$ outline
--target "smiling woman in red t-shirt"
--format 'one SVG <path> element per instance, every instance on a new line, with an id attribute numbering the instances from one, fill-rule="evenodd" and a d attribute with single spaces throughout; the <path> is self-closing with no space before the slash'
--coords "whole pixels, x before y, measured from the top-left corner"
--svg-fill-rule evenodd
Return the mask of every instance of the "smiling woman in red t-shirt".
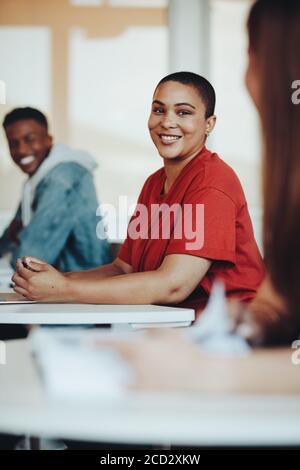
<path id="1" fill-rule="evenodd" d="M 20 259 L 17 264 L 17 271 L 13 277 L 16 291 L 33 300 L 118 304 L 166 304 L 190 306 L 200 310 L 207 301 L 213 282 L 217 277 L 223 279 L 227 296 L 249 300 L 254 297 L 264 275 L 263 264 L 256 244 L 244 194 L 240 183 L 233 170 L 215 154 L 206 149 L 205 144 L 207 137 L 214 127 L 216 119 L 214 114 L 215 100 L 214 89 L 206 79 L 190 72 L 180 72 L 168 76 L 161 80 L 155 91 L 148 125 L 151 137 L 164 163 L 163 167 L 147 179 L 141 192 L 136 210 L 129 224 L 127 238 L 113 263 L 92 270 L 64 275 L 45 263 L 26 258 L 27 265 L 40 272 L 33 272 L 25 268 Z"/>

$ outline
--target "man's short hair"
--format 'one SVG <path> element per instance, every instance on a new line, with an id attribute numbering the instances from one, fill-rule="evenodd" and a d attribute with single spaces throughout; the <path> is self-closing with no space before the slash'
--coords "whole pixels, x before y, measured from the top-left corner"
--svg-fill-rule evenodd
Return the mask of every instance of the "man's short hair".
<path id="1" fill-rule="evenodd" d="M 176 82 L 194 87 L 202 99 L 206 109 L 205 117 L 208 118 L 214 114 L 216 99 L 215 91 L 213 87 L 209 81 L 204 77 L 192 72 L 181 71 L 167 75 L 158 83 L 157 88 L 163 83 L 170 81 Z"/>
<path id="2" fill-rule="evenodd" d="M 34 108 L 30 107 L 22 107 L 14 109 L 10 112 L 5 115 L 3 122 L 3 127 L 4 129 L 10 125 L 18 121 L 23 120 L 34 120 L 44 127 L 45 127 L 48 132 L 48 122 L 46 116 L 40 111 Z"/>

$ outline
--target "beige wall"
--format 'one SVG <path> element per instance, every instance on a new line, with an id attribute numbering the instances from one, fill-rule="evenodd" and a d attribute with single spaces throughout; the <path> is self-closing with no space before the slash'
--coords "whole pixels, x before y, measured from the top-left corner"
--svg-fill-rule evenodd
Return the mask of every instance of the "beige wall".
<path id="1" fill-rule="evenodd" d="M 102 0 L 100 7 L 74 7 L 68 0 L 0 0 L 0 33 L 1 79 L 5 79 L 7 87 L 7 104 L 0 107 L 0 120 L 6 111 L 15 106 L 30 104 L 47 112 L 55 139 L 88 150 L 96 156 L 99 166 L 96 176 L 96 186 L 102 202 L 117 204 L 119 195 L 127 195 L 130 203 L 134 202 L 146 177 L 162 164 L 147 133 L 147 120 L 153 88 L 176 59 L 176 69 L 189 69 L 209 76 L 217 92 L 217 126 L 208 143 L 209 148 L 215 151 L 238 172 L 246 193 L 249 206 L 260 213 L 260 140 L 257 114 L 248 96 L 244 83 L 244 75 L 247 59 L 247 37 L 245 24 L 251 0 L 207 0 L 208 7 L 199 15 L 199 4 L 204 5 L 202 0 L 170 0 L 170 9 L 167 15 L 167 0 Z M 13 209 L 19 197 L 23 177 L 10 161 L 4 137 L 0 135 L 0 209 Z M 209 70 L 199 68 L 202 61 L 198 58 L 200 50 L 209 55 Z M 202 29 L 206 25 L 205 34 L 199 37 L 198 31 Z M 192 56 L 198 57 L 193 66 Z M 190 17 L 195 20 L 191 28 Z"/>
<path id="2" fill-rule="evenodd" d="M 126 7 L 127 1 L 118 2 L 125 6 L 109 6 L 108 0 L 97 7 L 75 7 L 67 0 L 0 0 L 0 36 L 3 40 L 0 49 L 3 60 L 2 77 L 6 82 L 7 94 L 7 104 L 0 106 L 0 116 L 1 122 L 6 112 L 16 106 L 31 105 L 38 107 L 47 113 L 55 140 L 89 150 L 95 155 L 100 165 L 96 175 L 96 185 L 102 201 L 115 203 L 118 194 L 128 195 L 130 200 L 134 200 L 146 176 L 161 164 L 147 134 L 147 115 L 154 85 L 167 71 L 167 15 L 164 0 L 153 3 L 162 6 L 147 7 L 151 2 L 141 2 L 141 7 Z M 10 209 L 14 207 L 19 197 L 23 177 L 10 161 L 4 135 L 1 129 L 0 160 L 0 209 Z"/>

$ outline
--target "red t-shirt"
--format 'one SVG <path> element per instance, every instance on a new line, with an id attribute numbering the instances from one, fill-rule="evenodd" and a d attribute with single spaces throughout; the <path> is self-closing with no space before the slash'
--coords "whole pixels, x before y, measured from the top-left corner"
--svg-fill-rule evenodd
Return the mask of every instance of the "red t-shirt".
<path id="1" fill-rule="evenodd" d="M 238 178 L 232 169 L 215 154 L 204 147 L 198 155 L 185 166 L 167 193 L 162 194 L 166 177 L 164 167 L 151 175 L 146 181 L 139 197 L 136 210 L 128 225 L 127 237 L 121 248 L 118 257 L 133 267 L 133 272 L 141 272 L 155 270 L 160 266 L 165 256 L 172 254 L 186 254 L 213 260 L 212 265 L 195 290 L 180 306 L 202 308 L 206 303 L 216 278 L 221 279 L 225 286 L 227 296 L 248 300 L 253 298 L 264 277 L 263 262 L 256 243 L 244 193 Z M 182 207 L 182 215 L 169 217 L 170 225 L 170 233 L 162 231 L 163 217 L 158 214 L 163 205 Z M 185 225 L 184 213 L 186 209 L 192 216 Z M 141 208 L 140 203 L 145 209 Z"/>

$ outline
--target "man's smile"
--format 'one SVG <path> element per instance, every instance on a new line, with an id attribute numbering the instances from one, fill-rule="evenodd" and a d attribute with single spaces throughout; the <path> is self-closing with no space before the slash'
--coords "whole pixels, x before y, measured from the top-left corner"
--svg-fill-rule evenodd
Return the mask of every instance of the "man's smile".
<path id="1" fill-rule="evenodd" d="M 29 165 L 36 160 L 36 157 L 32 155 L 31 155 L 24 157 L 19 160 L 20 165 L 23 166 L 27 166 Z"/>

